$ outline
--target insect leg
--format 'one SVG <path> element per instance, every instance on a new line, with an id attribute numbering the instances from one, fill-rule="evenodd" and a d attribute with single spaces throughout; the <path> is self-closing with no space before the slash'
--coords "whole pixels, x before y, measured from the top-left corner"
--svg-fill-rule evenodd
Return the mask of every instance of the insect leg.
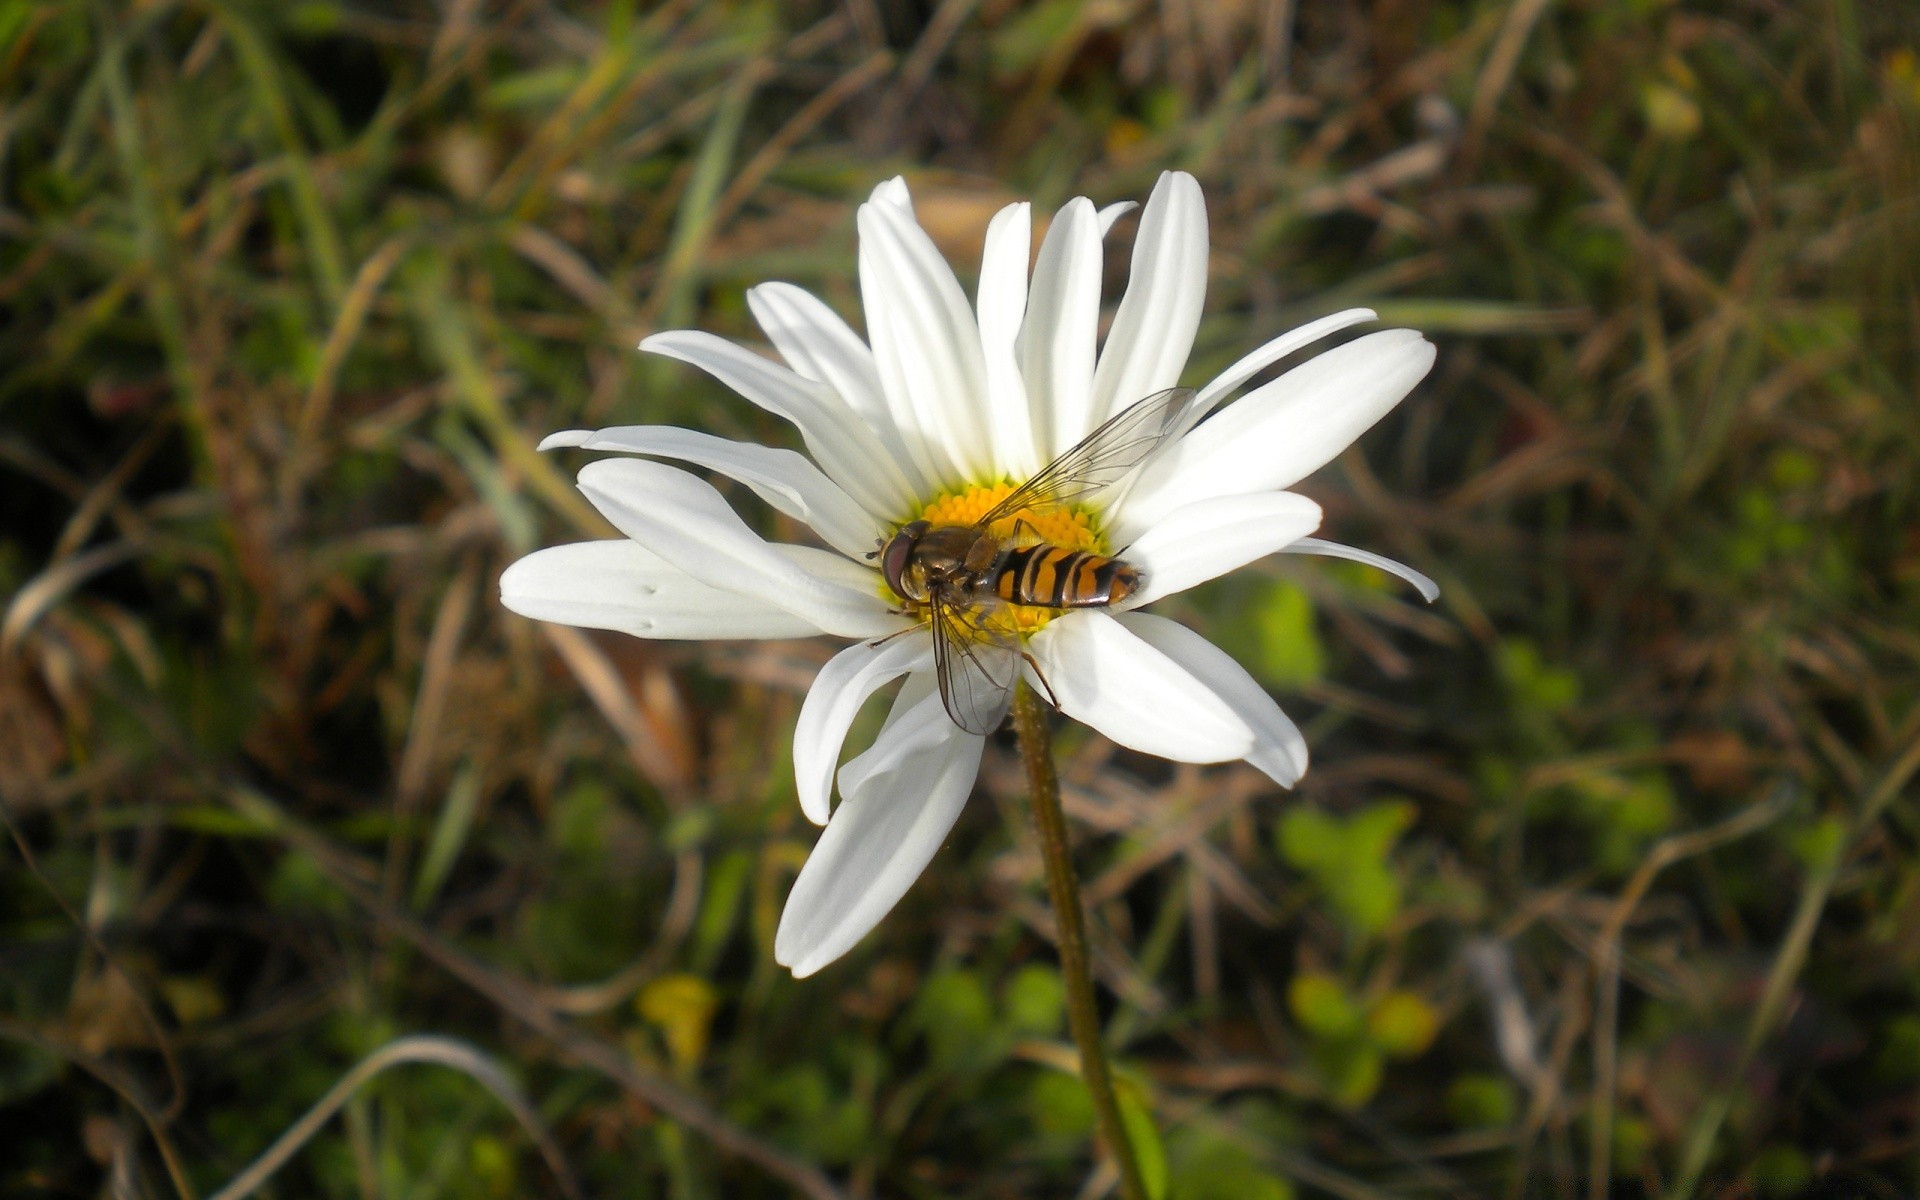
<path id="1" fill-rule="evenodd" d="M 1039 682 L 1046 694 L 1049 704 L 1055 708 L 1060 708 L 1057 696 L 1041 670 L 1037 662 L 1030 653 L 1022 648 L 1021 656 L 1027 665 L 1032 668 L 1035 677 Z"/>
<path id="2" fill-rule="evenodd" d="M 895 639 L 908 633 L 914 632 L 920 626 L 910 626 L 868 643 L 870 648 L 878 648 Z M 888 610 L 897 615 L 910 615 L 904 610 Z"/>

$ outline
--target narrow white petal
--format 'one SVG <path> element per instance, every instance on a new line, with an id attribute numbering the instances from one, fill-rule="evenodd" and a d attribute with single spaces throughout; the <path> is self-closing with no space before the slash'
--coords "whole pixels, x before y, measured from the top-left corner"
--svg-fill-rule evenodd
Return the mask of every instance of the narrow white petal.
<path id="1" fill-rule="evenodd" d="M 562 545 L 536 551 L 510 565 L 500 579 L 501 599 L 506 608 L 525 617 L 587 628 L 608 629 L 647 638 L 692 640 L 808 637 L 822 632 L 813 622 L 759 598 L 709 587 L 631 540 L 619 539 Z"/>
<path id="2" fill-rule="evenodd" d="M 1018 359 L 1028 394 L 1039 455 L 1050 459 L 1074 445 L 1089 431 L 1088 402 L 1094 368 L 1103 259 L 1099 227 L 1091 202 L 1082 197 L 1065 204 L 1050 224 L 1034 267 L 1025 323 L 1018 338 Z"/>
<path id="3" fill-rule="evenodd" d="M 868 749 L 847 762 L 837 774 L 842 797 L 851 796 L 877 778 L 896 772 L 913 760 L 943 744 L 961 730 L 953 722 L 936 690 L 922 692 L 917 686 L 909 697 L 905 688 L 880 735 Z"/>
<path id="4" fill-rule="evenodd" d="M 1140 568 L 1145 577 L 1141 588 L 1125 602 L 1128 608 L 1138 607 L 1212 579 L 1262 557 L 1283 550 L 1320 526 L 1321 507 L 1298 493 L 1276 492 L 1210 498 L 1175 510 L 1160 519 L 1121 553 L 1126 561 Z"/>
<path id="5" fill-rule="evenodd" d="M 1255 742 L 1252 750 L 1244 759 L 1283 786 L 1291 787 L 1307 771 L 1309 749 L 1300 731 L 1259 684 L 1227 654 L 1199 634 L 1174 621 L 1146 613 L 1130 613 L 1118 618 L 1129 630 L 1211 688 L 1253 731 Z"/>
<path id="6" fill-rule="evenodd" d="M 879 375 L 894 412 L 912 414 L 911 431 L 923 439 L 929 461 L 922 465 L 928 474 L 946 484 L 983 477 L 991 466 L 985 411 L 986 381 L 977 323 L 957 280 L 929 237 L 906 210 L 893 203 L 870 202 L 859 210 L 859 267 L 864 307 Z"/>
<path id="7" fill-rule="evenodd" d="M 977 300 L 978 321 L 987 382 L 987 404 L 994 471 L 1018 480 L 1032 475 L 1039 467 L 1028 397 L 1018 365 L 1016 345 L 1026 312 L 1031 231 L 1031 205 L 1019 202 L 1002 209 L 989 224 L 984 245 Z"/>
<path id="8" fill-rule="evenodd" d="M 1132 633 L 1113 616 L 1091 609 L 1071 612 L 1051 622 L 1030 640 L 1029 648 L 1062 711 L 1125 747 L 1177 761 L 1218 762 L 1242 758 L 1252 751 L 1256 739 L 1248 724 L 1207 686 L 1179 664 Z"/>
<path id="9" fill-rule="evenodd" d="M 1182 172 L 1164 172 L 1146 204 L 1135 243 L 1128 285 L 1109 331 L 1093 379 L 1088 416 L 1089 428 L 1139 399 L 1177 384 L 1197 331 L 1207 283 L 1208 231 L 1204 199 L 1194 178 Z"/>
<path id="10" fill-rule="evenodd" d="M 817 580 L 862 595 L 871 593 L 881 598 L 882 607 L 890 607 L 893 602 L 886 591 L 875 566 L 863 560 L 857 561 L 838 553 L 810 546 L 779 543 L 769 543 L 776 552 Z M 903 627 L 904 622 L 890 619 L 887 623 L 889 630 Z"/>
<path id="11" fill-rule="evenodd" d="M 840 652 L 822 668 L 805 698 L 797 719 L 793 736 L 796 788 L 803 813 L 816 824 L 823 825 L 828 821 L 832 786 L 839 755 L 848 730 L 865 702 L 876 690 L 909 671 L 929 669 L 932 656 L 931 638 L 914 632 L 880 644 L 858 642 Z"/>
<path id="12" fill-rule="evenodd" d="M 896 175 L 877 184 L 870 195 L 870 201 L 891 203 L 905 210 L 911 214 L 913 210 L 909 188 L 903 176 Z"/>
<path id="13" fill-rule="evenodd" d="M 611 459 L 588 464 L 578 475 L 581 492 L 623 533 L 703 583 L 722 590 L 752 596 L 803 617 L 825 632 L 856 638 L 881 636 L 904 626 L 880 597 L 877 573 L 830 552 L 801 547 L 784 551 L 753 534 L 709 483 L 680 469 L 643 459 Z M 814 566 L 821 558 L 844 566 L 830 575 Z M 867 590 L 851 585 L 854 577 L 872 581 Z"/>
<path id="14" fill-rule="evenodd" d="M 865 510 L 805 457 L 793 451 L 728 440 L 672 426 L 626 426 L 602 429 L 578 444 L 583 449 L 625 452 L 676 459 L 719 472 L 744 484 L 775 509 L 809 525 L 831 546 L 852 558 L 865 558 L 885 530 L 885 522 Z"/>
<path id="15" fill-rule="evenodd" d="M 1248 379 L 1272 363 L 1330 334 L 1359 323 L 1377 319 L 1377 315 L 1372 309 L 1354 308 L 1321 318 L 1276 337 L 1245 356 L 1200 390 L 1188 414 L 1191 422 L 1197 422 Z"/>
<path id="16" fill-rule="evenodd" d="M 579 447 L 594 436 L 597 430 L 559 430 L 546 436 L 536 447 L 537 451 L 543 452 L 555 449 Z"/>
<path id="17" fill-rule="evenodd" d="M 791 890 L 775 937 L 775 959 L 799 977 L 809 976 L 847 952 L 889 912 L 924 869 L 947 835 L 972 791 L 985 738 L 963 733 L 948 721 L 945 736 L 930 749 L 902 760 L 896 769 L 869 777 L 845 794 Z M 882 737 L 904 729 L 905 722 L 896 722 Z"/>
<path id="18" fill-rule="evenodd" d="M 1136 201 L 1122 201 L 1099 208 L 1097 216 L 1099 230 L 1102 237 L 1109 233 L 1112 227 L 1119 219 L 1139 206 Z"/>
<path id="19" fill-rule="evenodd" d="M 1305 362 L 1216 413 L 1151 462 L 1128 497 L 1119 523 L 1132 529 L 1149 529 L 1161 514 L 1212 496 L 1287 489 L 1333 458 L 1402 399 L 1431 367 L 1435 349 L 1413 330 L 1387 330 L 1356 339 Z"/>
<path id="20" fill-rule="evenodd" d="M 1440 588 L 1434 580 L 1413 568 L 1388 557 L 1343 544 L 1309 537 L 1304 537 L 1283 549 L 1284 553 L 1309 554 L 1350 560 L 1366 564 L 1395 575 L 1413 585 L 1428 604 L 1435 602 L 1440 594 Z"/>
<path id="21" fill-rule="evenodd" d="M 790 420 L 798 429 L 811 455 L 821 468 L 868 511 L 897 520 L 913 509 L 916 493 L 872 429 L 830 388 L 716 336 L 699 331 L 671 331 L 650 336 L 640 344 L 640 349 L 685 361 L 700 368 L 763 409 Z"/>
<path id="22" fill-rule="evenodd" d="M 787 364 L 799 375 L 829 385 L 870 429 L 906 472 L 916 494 L 932 491 L 932 481 L 920 477 L 902 434 L 898 417 L 890 406 L 870 348 L 839 315 L 812 294 L 790 283 L 772 282 L 753 287 L 746 293 L 750 311 Z"/>

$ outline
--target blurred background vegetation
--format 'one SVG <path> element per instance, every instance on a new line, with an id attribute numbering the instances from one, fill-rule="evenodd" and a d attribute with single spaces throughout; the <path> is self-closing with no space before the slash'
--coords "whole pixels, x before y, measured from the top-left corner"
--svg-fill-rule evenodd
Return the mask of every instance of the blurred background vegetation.
<path id="1" fill-rule="evenodd" d="M 925 879 L 849 958 L 798 984 L 771 962 L 774 919 L 815 833 L 795 807 L 787 739 L 822 644 L 655 644 L 533 625 L 497 606 L 498 571 L 530 547 L 607 532 L 536 439 L 554 428 L 662 421 L 781 443 L 790 433 L 698 376 L 631 350 L 647 330 L 694 325 L 754 341 L 741 292 L 769 277 L 801 282 L 856 318 L 852 209 L 877 180 L 904 171 L 935 238 L 969 272 L 989 213 L 1009 199 L 1140 198 L 1165 167 L 1199 175 L 1213 216 L 1212 287 L 1192 380 L 1299 320 L 1362 303 L 1440 343 L 1436 373 L 1356 450 L 1308 484 L 1336 537 L 1398 555 L 1443 582 L 1435 609 L 1368 569 L 1313 559 L 1260 566 L 1168 606 L 1247 661 L 1308 729 L 1317 766 L 1291 795 L 1241 767 L 1173 768 L 1065 729 L 1065 771 L 1124 1086 L 1159 1131 L 1143 1149 L 1168 1198 L 1913 1195 L 1920 1185 L 1920 629 L 1920 17 L 1910 0 L 1477 0 L 836 0 L 670 3 L 6 0 L 0 8 L 0 1193 L 171 1197 L 213 1194 L 335 1089 L 277 1160 L 270 1196 L 992 1197 L 1101 1195 L 1063 1020 L 1039 869 L 1009 745 L 990 749 L 979 794 Z M 1109 286 L 1123 279 L 1129 220 L 1112 241 Z"/>

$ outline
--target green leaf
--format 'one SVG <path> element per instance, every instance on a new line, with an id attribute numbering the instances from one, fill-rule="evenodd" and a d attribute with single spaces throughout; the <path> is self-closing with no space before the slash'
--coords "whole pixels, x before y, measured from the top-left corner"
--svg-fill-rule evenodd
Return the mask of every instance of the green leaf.
<path id="1" fill-rule="evenodd" d="M 1646 1119 L 1635 1114 L 1621 1113 L 1613 1124 L 1613 1163 L 1615 1171 L 1626 1176 L 1637 1175 L 1644 1170 L 1648 1156 L 1654 1148 L 1656 1137 L 1654 1130 Z"/>
<path id="2" fill-rule="evenodd" d="M 1349 819 L 1347 826 L 1348 850 L 1353 856 L 1378 860 L 1386 856 L 1403 833 L 1412 825 L 1417 814 L 1417 808 L 1408 800 L 1378 802 L 1362 810 Z"/>
<path id="3" fill-rule="evenodd" d="M 1036 1076 L 1027 1091 L 1027 1107 L 1039 1132 L 1047 1136 L 1077 1141 L 1089 1135 L 1095 1126 L 1095 1115 L 1090 1095 L 1079 1077 L 1048 1069 Z"/>
<path id="4" fill-rule="evenodd" d="M 1276 828 L 1276 845 L 1281 857 L 1308 875 L 1327 897 L 1352 929 L 1369 934 L 1383 930 L 1401 910 L 1402 886 L 1387 859 L 1395 843 L 1413 821 L 1417 811 L 1409 801 L 1388 801 L 1373 805 L 1344 820 L 1308 807 L 1297 807 L 1284 814 Z"/>
<path id="5" fill-rule="evenodd" d="M 1368 1036 L 1384 1053 L 1393 1058 L 1409 1058 L 1418 1056 L 1426 1051 L 1436 1036 L 1439 1026 L 1439 1015 L 1423 998 L 1409 991 L 1397 990 L 1386 994 L 1373 1008 L 1367 1018 Z"/>
<path id="6" fill-rule="evenodd" d="M 1682 142 L 1699 132 L 1702 122 L 1702 115 L 1698 103 L 1682 89 L 1663 82 L 1655 82 L 1645 86 L 1641 94 L 1642 113 L 1650 131 L 1660 138 Z"/>
<path id="7" fill-rule="evenodd" d="M 543 108 L 561 101 L 578 86 L 585 73 L 585 68 L 572 61 L 504 77 L 485 88 L 481 100 L 483 108 L 499 110 Z"/>
<path id="8" fill-rule="evenodd" d="M 1256 641 L 1255 673 L 1265 682 L 1275 687 L 1294 688 L 1318 681 L 1324 674 L 1326 654 L 1315 624 L 1313 602 L 1304 590 L 1283 581 L 1272 581 L 1263 590 L 1251 614 Z"/>
<path id="9" fill-rule="evenodd" d="M 1765 1147 L 1755 1156 L 1747 1173 L 1759 1195 L 1766 1197 L 1786 1197 L 1800 1194 L 1813 1179 L 1814 1169 L 1805 1152 L 1796 1146 L 1782 1143 Z"/>
<path id="10" fill-rule="evenodd" d="M 1006 986 L 1004 1002 L 1007 1023 L 1015 1032 L 1036 1036 L 1053 1035 L 1060 1029 L 1064 1014 L 1064 989 L 1057 970 L 1041 964 L 1029 964 L 1018 971 Z"/>
<path id="11" fill-rule="evenodd" d="M 1886 1024 L 1881 1035 L 1881 1047 L 1875 1058 L 1875 1074 L 1888 1083 L 1908 1083 L 1920 1077 L 1920 1016 L 1906 1014 L 1895 1017 Z"/>
<path id="12" fill-rule="evenodd" d="M 1794 490 L 1810 486 L 1818 481 L 1823 474 L 1820 460 L 1805 450 L 1796 446 L 1777 448 L 1769 457 L 1767 463 L 1767 474 L 1775 487 L 1785 490 Z"/>
<path id="13" fill-rule="evenodd" d="M 351 902 L 333 883 L 315 859 L 301 851 L 289 850 L 276 860 L 267 884 L 267 894 L 271 904 L 296 911 L 319 912 L 339 917 L 351 911 Z"/>
<path id="14" fill-rule="evenodd" d="M 708 873 L 706 891 L 692 935 L 689 962 L 700 971 L 709 971 L 730 938 L 752 877 L 753 857 L 750 852 L 742 850 L 720 856 Z"/>
<path id="15" fill-rule="evenodd" d="M 916 1002 L 917 1023 L 927 1040 L 933 1065 L 945 1071 L 989 1066 L 1002 1055 L 1004 1039 L 995 1036 L 995 1017 L 989 995 L 978 973 L 958 968 L 938 973 L 923 984 Z"/>
<path id="16" fill-rule="evenodd" d="M 450 785 L 433 828 L 411 897 L 413 910 L 420 911 L 428 907 L 439 893 L 470 833 L 482 792 L 480 774 L 472 763 L 462 766 Z"/>
<path id="17" fill-rule="evenodd" d="M 649 982 L 636 998 L 635 1007 L 639 1015 L 660 1030 L 674 1064 L 684 1072 L 697 1067 L 705 1057 L 713 1016 L 719 1005 L 719 998 L 712 985 L 700 976 L 684 973 L 660 976 Z"/>
<path id="18" fill-rule="evenodd" d="M 1324 1049 L 1317 1059 L 1333 1102 L 1343 1108 L 1356 1109 L 1367 1103 L 1377 1092 L 1384 1073 L 1384 1056 L 1378 1047 L 1360 1042 Z"/>
<path id="19" fill-rule="evenodd" d="M 1504 681 L 1523 705 L 1547 713 L 1562 711 L 1578 703 L 1581 694 L 1580 679 L 1571 669 L 1547 665 L 1534 643 L 1524 638 L 1508 638 L 1501 643 L 1495 654 L 1496 665 Z"/>
<path id="20" fill-rule="evenodd" d="M 1518 1115 L 1519 1103 L 1512 1083 L 1504 1077 L 1490 1074 L 1467 1074 L 1456 1078 L 1448 1088 L 1444 1103 L 1449 1115 L 1458 1126 L 1473 1129 L 1492 1129 L 1509 1127 Z"/>
<path id="21" fill-rule="evenodd" d="M 1296 868 L 1309 872 L 1339 864 L 1344 855 L 1346 842 L 1342 828 L 1332 817 L 1316 808 L 1296 807 L 1286 812 L 1278 823 L 1276 845 L 1282 858 Z"/>
<path id="22" fill-rule="evenodd" d="M 1165 1148 L 1145 1098 L 1136 1086 L 1125 1080 L 1116 1080 L 1116 1096 L 1122 1121 L 1150 1200 L 1166 1200 L 1168 1186 L 1168 1164 Z"/>
<path id="23" fill-rule="evenodd" d="M 1325 973 L 1303 972 L 1294 977 L 1288 988 L 1289 1007 L 1302 1027 L 1317 1037 L 1328 1040 L 1345 1040 L 1357 1036 L 1362 1029 L 1362 1016 L 1337 979 Z"/>
<path id="24" fill-rule="evenodd" d="M 1344 872 L 1330 875 L 1323 883 L 1328 897 L 1351 929 L 1364 934 L 1378 934 L 1388 926 L 1400 910 L 1402 898 L 1400 880 L 1384 862 L 1373 859 L 1359 859 L 1350 862 Z"/>
<path id="25" fill-rule="evenodd" d="M 1839 857 L 1847 841 L 1848 823 L 1836 816 L 1825 816 L 1812 824 L 1789 835 L 1788 842 L 1792 852 L 1808 870 L 1824 870 Z"/>
<path id="26" fill-rule="evenodd" d="M 603 852 L 606 841 L 605 820 L 614 803 L 613 793 L 598 779 L 586 778 L 572 784 L 556 799 L 546 830 L 548 841 L 564 853 L 584 859 L 596 858 Z"/>
<path id="27" fill-rule="evenodd" d="M 1288 1180 L 1270 1173 L 1245 1147 L 1209 1128 L 1189 1126 L 1177 1130 L 1167 1139 L 1171 1179 L 1168 1200 L 1293 1200 L 1295 1192 Z M 1252 1137 L 1252 1131 L 1244 1131 L 1243 1136 Z"/>

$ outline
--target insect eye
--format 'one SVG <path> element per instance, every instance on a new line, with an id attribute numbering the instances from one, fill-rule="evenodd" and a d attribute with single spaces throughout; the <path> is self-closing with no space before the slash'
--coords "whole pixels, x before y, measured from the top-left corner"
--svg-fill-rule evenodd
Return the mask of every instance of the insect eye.
<path id="1" fill-rule="evenodd" d="M 884 579 L 895 593 L 907 599 L 918 599 L 908 588 L 912 586 L 908 581 L 909 570 L 917 566 L 912 561 L 912 554 L 920 533 L 912 524 L 898 531 L 887 543 L 881 553 L 881 566 Z M 920 594 L 924 596 L 924 588 L 919 588 Z"/>

